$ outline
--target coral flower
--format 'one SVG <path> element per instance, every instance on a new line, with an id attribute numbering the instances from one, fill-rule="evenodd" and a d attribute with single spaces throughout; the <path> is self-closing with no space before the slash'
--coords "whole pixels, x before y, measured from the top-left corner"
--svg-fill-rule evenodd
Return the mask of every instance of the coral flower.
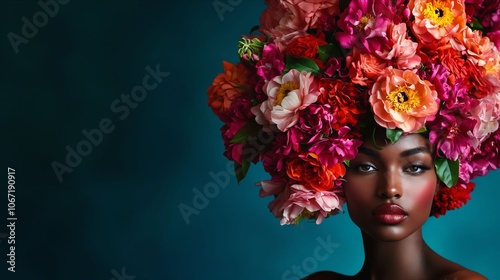
<path id="1" fill-rule="evenodd" d="M 311 73 L 305 71 L 299 72 L 294 68 L 284 75 L 276 77 L 264 85 L 264 91 L 268 94 L 268 99 L 262 103 L 260 108 L 265 118 L 272 123 L 276 124 L 280 131 L 285 131 L 296 123 L 299 117 L 299 111 L 305 108 L 316 101 L 319 94 L 318 85 Z"/>
<path id="2" fill-rule="evenodd" d="M 490 39 L 489 37 L 483 36 L 480 31 L 468 28 L 456 36 L 457 40 L 452 40 L 452 44 L 453 48 L 461 52 L 461 54 L 465 56 L 475 65 L 482 67 L 485 74 L 492 74 L 494 75 L 500 71 L 500 55 L 494 43 Z"/>
<path id="3" fill-rule="evenodd" d="M 454 34 L 461 32 L 466 28 L 466 17 L 464 5 L 464 1 L 460 0 L 453 0 L 449 1 L 439 0 L 410 0 L 408 6 L 415 18 L 415 20 L 411 26 L 415 34 L 420 40 L 424 44 L 428 46 L 444 45 L 451 39 Z"/>
<path id="4" fill-rule="evenodd" d="M 346 64 L 349 68 L 349 72 L 348 74 L 351 79 L 352 83 L 357 84 L 363 86 L 371 86 L 374 82 L 384 71 L 388 67 L 388 62 L 382 59 L 375 54 L 367 53 L 363 53 L 356 50 L 358 49 L 354 49 L 350 56 L 346 56 Z"/>
<path id="5" fill-rule="evenodd" d="M 438 110 L 437 94 L 430 82 L 421 79 L 416 74 L 409 70 L 389 69 L 376 81 L 371 90 L 371 95 L 369 100 L 372 105 L 376 121 L 380 126 L 392 129 L 399 128 L 406 132 L 415 132 L 423 127 L 427 119 L 433 119 Z"/>
<path id="6" fill-rule="evenodd" d="M 247 80 L 248 72 L 242 64 L 235 65 L 225 61 L 223 63 L 225 73 L 217 75 L 212 84 L 208 90 L 208 103 L 215 115 L 220 117 L 229 110 L 233 101 L 241 96 L 241 95 L 245 90 L 244 86 Z"/>
<path id="7" fill-rule="evenodd" d="M 284 0 L 283 2 L 289 3 L 297 8 L 303 16 L 304 19 L 310 29 L 316 29 L 320 27 L 324 28 L 328 30 L 331 29 L 329 19 L 333 18 L 340 13 L 339 0 Z"/>

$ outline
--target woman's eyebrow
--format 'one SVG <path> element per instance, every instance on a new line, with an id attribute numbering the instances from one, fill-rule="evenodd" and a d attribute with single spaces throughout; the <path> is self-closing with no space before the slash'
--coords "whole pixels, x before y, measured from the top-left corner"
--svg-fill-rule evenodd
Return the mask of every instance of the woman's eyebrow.
<path id="1" fill-rule="evenodd" d="M 372 157 L 379 158 L 380 158 L 380 154 L 376 151 L 366 147 L 362 146 L 361 145 L 358 149 L 358 152 Z"/>
<path id="2" fill-rule="evenodd" d="M 400 155 L 402 157 L 407 157 L 415 154 L 422 153 L 426 153 L 431 154 L 429 149 L 426 147 L 419 147 L 411 149 L 401 152 Z"/>

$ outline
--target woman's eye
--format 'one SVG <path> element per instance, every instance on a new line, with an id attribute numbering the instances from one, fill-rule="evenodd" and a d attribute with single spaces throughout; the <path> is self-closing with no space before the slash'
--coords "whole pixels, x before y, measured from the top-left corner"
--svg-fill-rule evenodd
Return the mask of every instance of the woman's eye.
<path id="1" fill-rule="evenodd" d="M 410 173 L 414 173 L 417 174 L 422 173 L 429 169 L 428 167 L 420 165 L 412 165 L 408 167 L 407 166 L 406 171 Z"/>
<path id="2" fill-rule="evenodd" d="M 376 170 L 376 168 L 370 165 L 364 164 L 360 164 L 355 166 L 354 165 L 354 169 L 357 171 L 362 172 L 366 172 L 364 173 L 374 171 Z"/>

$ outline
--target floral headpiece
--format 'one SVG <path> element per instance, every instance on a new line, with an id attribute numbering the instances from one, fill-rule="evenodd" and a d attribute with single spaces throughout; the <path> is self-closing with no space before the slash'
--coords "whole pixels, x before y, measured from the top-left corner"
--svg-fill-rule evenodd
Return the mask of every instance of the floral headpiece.
<path id="1" fill-rule="evenodd" d="M 432 214 L 437 217 L 466 203 L 475 185 L 470 179 L 484 175 L 500 166 L 499 148 L 500 144 L 500 52 L 500 0 L 356 0 L 346 3 L 335 0 L 266 0 L 267 7 L 260 17 L 259 35 L 244 36 L 238 44 L 239 63 L 223 62 L 224 72 L 216 77 L 208 91 L 209 106 L 224 124 L 221 130 L 226 150 L 223 155 L 234 162 L 238 181 L 244 178 L 251 163 L 261 162 L 271 178 L 256 184 L 261 187 L 260 195 L 275 197 L 268 205 L 272 213 L 281 220 L 281 224 L 295 224 L 303 218 L 314 219 L 318 225 L 323 219 L 340 211 L 345 199 L 341 188 L 347 165 L 356 155 L 363 138 L 376 126 L 385 128 L 387 138 L 394 142 L 405 133 L 425 133 L 434 148 L 435 165 L 438 178 L 446 185 L 435 195 Z"/>

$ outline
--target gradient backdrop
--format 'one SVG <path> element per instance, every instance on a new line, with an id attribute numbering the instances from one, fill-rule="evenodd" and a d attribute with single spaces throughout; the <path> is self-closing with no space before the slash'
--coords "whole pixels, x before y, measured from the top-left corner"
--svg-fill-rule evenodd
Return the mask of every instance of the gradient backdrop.
<path id="1" fill-rule="evenodd" d="M 223 145 L 219 131 L 221 123 L 207 106 L 206 90 L 215 76 L 222 71 L 222 60 L 237 62 L 236 42 L 256 24 L 265 6 L 262 1 L 237 0 L 205 1 L 61 1 L 45 19 L 41 5 L 35 1 L 0 1 L 1 55 L 0 59 L 1 125 L 0 159 L 3 181 L 0 185 L 0 279 L 86 280 L 241 279 L 297 279 L 305 273 L 326 269 L 352 274 L 358 271 L 363 259 L 360 233 L 346 214 L 329 218 L 320 226 L 305 222 L 298 226 L 282 226 L 267 210 L 268 199 L 260 199 L 254 182 L 268 178 L 260 165 L 252 166 L 248 177 L 238 186 L 234 177 L 229 177 L 228 162 L 223 156 Z M 438 219 L 431 218 L 425 226 L 425 239 L 438 253 L 494 279 L 500 279 L 500 273 L 495 264 L 500 258 L 498 185 L 500 174 L 495 172 L 476 181 L 477 187 L 469 204 Z M 16 169 L 16 273 L 7 272 L 7 167 Z M 159 82 L 138 102 L 127 106 L 121 95 L 129 95 L 136 86 L 142 85 L 148 66 L 165 73 L 148 83 Z M 52 166 L 55 162 L 65 164 L 72 163 L 59 180 Z M 185 220 L 178 206 L 192 207 L 193 213 Z M 87 155 L 79 159 L 68 154 L 78 149 Z M 94 135 L 94 144 L 87 146 L 85 133 Z M 199 195 L 206 187 L 211 191 L 205 201 Z M 17 48 L 10 42 L 9 35 L 16 34 Z M 95 132 L 101 125 L 106 132 L 100 137 Z M 36 32 L 27 26 L 35 21 L 38 25 Z M 227 8 L 218 13 L 213 3 Z"/>

